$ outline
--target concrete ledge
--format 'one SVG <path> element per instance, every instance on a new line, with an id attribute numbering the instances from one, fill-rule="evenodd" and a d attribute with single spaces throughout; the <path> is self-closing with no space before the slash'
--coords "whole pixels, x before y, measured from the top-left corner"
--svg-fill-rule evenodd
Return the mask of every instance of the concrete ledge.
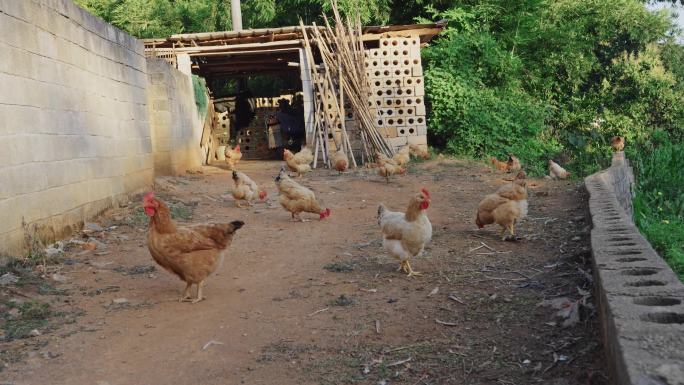
<path id="1" fill-rule="evenodd" d="M 640 233 L 632 221 L 631 188 L 634 183 L 633 172 L 623 152 L 614 153 L 611 167 L 586 178 L 585 184 L 589 194 L 589 205 L 593 226 L 591 237 L 594 270 L 596 274 L 596 289 L 604 344 L 614 383 L 621 385 L 684 385 L 684 286 L 675 274 Z"/>

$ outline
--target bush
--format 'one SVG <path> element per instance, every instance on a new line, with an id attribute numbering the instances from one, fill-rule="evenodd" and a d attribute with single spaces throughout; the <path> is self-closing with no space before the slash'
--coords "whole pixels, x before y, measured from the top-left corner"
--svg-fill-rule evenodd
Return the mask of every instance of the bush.
<path id="1" fill-rule="evenodd" d="M 684 144 L 678 144 L 651 142 L 653 149 L 647 148 L 630 150 L 629 155 L 636 172 L 636 179 L 634 204 L 634 220 L 640 230 L 653 246 L 663 257 L 684 282 L 684 173 L 682 169 L 684 165 Z M 654 135 L 656 141 L 662 135 Z"/>

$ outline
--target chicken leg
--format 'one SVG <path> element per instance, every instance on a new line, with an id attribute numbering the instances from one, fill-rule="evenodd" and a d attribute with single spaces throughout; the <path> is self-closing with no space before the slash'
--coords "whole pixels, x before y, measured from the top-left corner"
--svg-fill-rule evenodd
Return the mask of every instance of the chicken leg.
<path id="1" fill-rule="evenodd" d="M 179 298 L 179 302 L 187 302 L 191 299 L 190 292 L 190 288 L 191 290 L 192 283 L 188 282 L 186 282 L 186 287 L 184 291 L 182 296 Z"/>
<path id="2" fill-rule="evenodd" d="M 197 303 L 205 299 L 206 299 L 202 294 L 202 290 L 204 285 L 204 281 L 200 281 L 197 285 L 197 297 L 190 302 L 193 303 Z"/>

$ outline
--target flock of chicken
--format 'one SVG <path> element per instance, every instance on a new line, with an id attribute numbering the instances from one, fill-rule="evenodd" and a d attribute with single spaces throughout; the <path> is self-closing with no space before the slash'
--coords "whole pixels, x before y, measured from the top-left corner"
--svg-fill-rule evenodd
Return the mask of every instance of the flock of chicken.
<path id="1" fill-rule="evenodd" d="M 203 300 L 202 288 L 207 277 L 221 265 L 235 232 L 245 224 L 241 221 L 226 223 L 179 226 L 171 217 L 168 206 L 149 192 L 143 198 L 143 209 L 150 218 L 148 234 L 148 247 L 153 258 L 158 264 L 184 281 L 187 285 L 179 301 L 197 302 Z M 399 270 L 405 272 L 409 277 L 421 274 L 412 269 L 410 259 L 421 255 L 432 236 L 432 226 L 426 212 L 430 204 L 430 192 L 424 188 L 412 197 L 405 212 L 390 211 L 383 203 L 378 206 L 377 218 L 383 237 L 383 246 L 392 256 L 400 261 Z M 518 159 L 512 153 L 506 162 L 491 158 L 492 163 L 496 169 L 510 172 L 519 171 L 513 181 L 500 187 L 496 192 L 485 196 L 478 206 L 475 222 L 479 228 L 495 223 L 502 227 L 501 234 L 504 240 L 515 239 L 515 223 L 527 215 L 528 204 L 527 199 L 526 176 Z M 279 201 L 282 207 L 291 213 L 292 220 L 304 221 L 300 213 L 315 213 L 321 221 L 331 215 L 331 209 L 320 206 L 313 191 L 301 185 L 290 177 L 283 166 L 275 180 L 280 194 Z M 244 202 L 251 206 L 256 199 L 266 199 L 267 193 L 243 172 L 233 170 L 242 157 L 239 146 L 226 149 L 226 160 L 231 169 L 234 186 L 232 194 L 238 207 Z M 406 173 L 405 166 L 412 156 L 428 158 L 430 154 L 416 146 L 406 146 L 391 158 L 376 153 L 378 173 L 389 181 L 390 175 Z M 301 176 L 310 171 L 313 153 L 306 147 L 296 154 L 286 149 L 283 156 L 289 170 Z M 340 172 L 346 171 L 349 163 L 346 155 L 342 150 L 330 155 L 333 167 Z M 549 177 L 564 179 L 570 176 L 569 172 L 549 159 Z M 624 139 L 618 142 L 613 138 L 613 148 L 620 152 L 624 146 Z M 189 293 L 192 285 L 197 285 L 197 294 L 193 299 Z M 509 239 L 505 234 L 506 230 L 511 234 Z"/>

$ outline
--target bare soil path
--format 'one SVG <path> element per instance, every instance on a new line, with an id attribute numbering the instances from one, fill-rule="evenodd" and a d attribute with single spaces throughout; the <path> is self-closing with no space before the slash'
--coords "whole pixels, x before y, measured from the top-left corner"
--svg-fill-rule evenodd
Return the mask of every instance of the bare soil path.
<path id="1" fill-rule="evenodd" d="M 88 234 L 102 244 L 94 251 L 71 248 L 54 271 L 61 282 L 0 288 L 2 312 L 29 300 L 50 303 L 49 324 L 37 328 L 42 335 L 3 342 L 0 346 L 0 383 L 20 385 L 227 384 L 603 384 L 607 382 L 595 316 L 591 306 L 588 229 L 583 193 L 577 182 L 532 180 L 529 217 L 518 226 L 520 242 L 501 242 L 495 226 L 477 231 L 472 219 L 479 200 L 512 175 L 493 173 L 479 164 L 450 160 L 413 164 L 408 175 L 387 184 L 370 170 L 339 175 L 323 169 L 303 179 L 332 210 L 330 219 L 294 224 L 278 203 L 274 179 L 280 164 L 273 162 L 242 162 L 239 167 L 269 191 L 269 202 L 242 209 L 235 208 L 229 194 L 232 183 L 228 170 L 212 167 L 183 177 L 159 179 L 158 195 L 174 205 L 174 214 L 192 223 L 241 219 L 247 223 L 237 234 L 223 267 L 207 281 L 205 301 L 195 304 L 177 302 L 184 283 L 154 265 L 145 243 L 146 226 L 137 201 L 106 214 L 98 222 L 105 230 Z M 433 241 L 426 255 L 411 264 L 425 275 L 411 279 L 396 271 L 398 264 L 382 251 L 376 217 L 378 202 L 403 211 L 410 195 L 427 186 L 433 198 L 429 213 L 434 229 Z M 566 316 L 557 318 L 554 308 L 538 305 L 540 301 L 566 298 Z"/>

